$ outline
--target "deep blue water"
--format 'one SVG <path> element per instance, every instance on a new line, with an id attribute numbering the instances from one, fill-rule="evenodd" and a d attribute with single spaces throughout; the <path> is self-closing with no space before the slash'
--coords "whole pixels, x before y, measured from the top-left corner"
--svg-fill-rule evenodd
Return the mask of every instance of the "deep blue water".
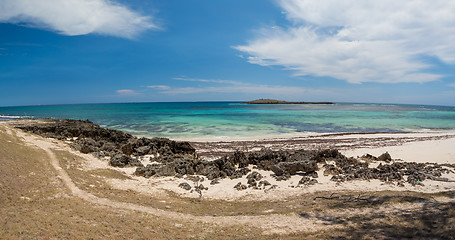
<path id="1" fill-rule="evenodd" d="M 340 103 L 333 105 L 248 105 L 237 102 L 187 102 L 183 103 L 129 103 L 62 105 L 11 107 L 0 107 L 0 116 L 14 116 L 40 118 L 51 118 L 88 119 L 102 126 L 125 131 L 138 136 L 186 137 L 217 136 L 257 136 L 271 134 L 303 132 L 393 132 L 435 130 L 455 130 L 455 107 L 417 105 L 381 104 L 362 104 Z"/>

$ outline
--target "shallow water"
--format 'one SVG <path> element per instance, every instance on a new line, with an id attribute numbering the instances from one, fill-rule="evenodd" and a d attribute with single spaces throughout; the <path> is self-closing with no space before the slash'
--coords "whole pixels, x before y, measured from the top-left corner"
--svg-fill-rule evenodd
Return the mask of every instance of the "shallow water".
<path id="1" fill-rule="evenodd" d="M 88 119 L 103 126 L 125 131 L 138 136 L 183 137 L 223 136 L 236 137 L 271 135 L 286 133 L 307 132 L 395 132 L 433 130 L 455 130 L 455 107 L 417 105 L 381 104 L 362 104 L 340 103 L 329 105 L 249 105 L 238 102 L 187 102 L 183 103 L 131 103 L 60 105 L 12 107 L 0 107 L 0 118 L 7 116 L 14 116 L 40 118 L 51 118 Z"/>

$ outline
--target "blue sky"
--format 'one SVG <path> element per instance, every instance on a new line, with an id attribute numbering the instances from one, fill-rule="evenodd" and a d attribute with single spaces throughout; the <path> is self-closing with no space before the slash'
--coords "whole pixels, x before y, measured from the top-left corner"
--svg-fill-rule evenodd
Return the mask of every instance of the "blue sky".
<path id="1" fill-rule="evenodd" d="M 295 101 L 368 102 L 455 105 L 455 2 L 443 0 L 372 1 L 300 0 L 184 0 L 111 1 L 101 0 L 0 0 L 0 106 L 83 103 L 162 101 L 240 101 L 261 98 L 273 98 Z"/>

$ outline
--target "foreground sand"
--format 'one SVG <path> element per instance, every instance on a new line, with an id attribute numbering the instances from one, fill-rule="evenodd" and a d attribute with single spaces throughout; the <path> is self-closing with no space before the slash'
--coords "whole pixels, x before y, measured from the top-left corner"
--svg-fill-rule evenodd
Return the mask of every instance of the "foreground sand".
<path id="1" fill-rule="evenodd" d="M 387 152 L 398 161 L 424 163 L 455 164 L 455 132 L 451 131 L 435 132 L 393 133 L 361 134 L 325 134 L 307 133 L 302 136 L 293 135 L 266 136 L 255 140 L 242 138 L 225 138 L 223 142 L 216 142 L 216 138 L 180 139 L 189 141 L 197 148 L 199 155 L 210 159 L 214 159 L 228 153 L 238 150 L 256 151 L 266 147 L 276 150 L 293 149 L 323 149 L 327 148 L 338 149 L 345 155 L 349 157 L 356 157 L 370 154 L 377 156 Z M 232 187 L 239 182 L 247 183 L 246 175 L 240 180 L 224 179 L 219 185 L 211 186 L 203 195 L 209 198 L 229 200 L 247 200 L 258 199 L 279 200 L 290 196 L 321 191 L 408 191 L 431 193 L 446 191 L 455 191 L 455 172 L 442 176 L 453 181 L 446 182 L 426 180 L 423 185 L 413 186 L 407 183 L 403 186 L 384 183 L 378 180 L 364 181 L 359 180 L 342 183 L 337 183 L 330 180 L 330 176 L 324 176 L 323 170 L 318 171 L 318 183 L 311 186 L 297 186 L 301 176 L 295 175 L 288 181 L 277 181 L 269 175 L 274 172 L 268 171 L 254 170 L 261 173 L 267 181 L 277 186 L 272 192 L 267 192 L 250 189 L 243 191 L 237 191 Z M 169 180 L 161 187 L 189 197 L 197 197 L 197 193 L 188 193 L 175 186 L 183 180 Z M 158 184 L 155 180 L 149 181 Z"/>
<path id="2" fill-rule="evenodd" d="M 236 191 L 230 185 L 240 181 L 226 180 L 204 192 L 200 201 L 199 194 L 183 191 L 176 183 L 189 180 L 169 178 L 147 179 L 130 175 L 133 169 L 119 169 L 108 166 L 106 161 L 101 161 L 89 155 L 73 152 L 62 142 L 30 135 L 0 123 L 0 200 L 5 203 L 1 208 L 0 238 L 117 238 L 140 238 L 173 239 L 184 238 L 207 239 L 257 238 L 266 239 L 286 238 L 293 239 L 339 237 L 352 238 L 425 237 L 450 238 L 455 225 L 454 212 L 455 182 L 425 182 L 425 186 L 410 186 L 400 187 L 371 182 L 342 183 L 338 185 L 322 179 L 317 185 L 296 188 L 294 179 L 280 183 L 276 188 L 266 191 L 254 190 Z M 368 152 L 376 155 L 388 151 L 393 157 L 408 161 L 424 161 L 446 163 L 454 163 L 454 133 L 420 133 L 413 135 L 406 134 L 366 135 L 324 135 L 293 139 L 267 140 L 253 142 L 198 143 L 200 154 L 214 157 L 217 153 L 233 151 L 240 145 L 253 149 L 260 145 L 276 148 L 303 146 L 307 149 L 339 144 L 345 154 L 355 156 Z M 444 177 L 455 180 L 452 173 Z"/>

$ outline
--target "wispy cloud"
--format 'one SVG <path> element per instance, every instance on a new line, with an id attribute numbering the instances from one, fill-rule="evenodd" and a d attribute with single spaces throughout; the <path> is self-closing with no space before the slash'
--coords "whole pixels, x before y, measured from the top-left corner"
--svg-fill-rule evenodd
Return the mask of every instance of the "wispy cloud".
<path id="1" fill-rule="evenodd" d="M 175 77 L 177 78 L 173 78 L 173 80 L 187 81 L 191 82 L 195 82 L 212 83 L 216 83 L 229 84 L 240 85 L 244 85 L 245 83 L 237 81 L 229 80 L 219 80 L 209 79 L 193 78 L 179 77 Z"/>
<path id="2" fill-rule="evenodd" d="M 302 94 L 319 92 L 319 90 L 301 87 L 289 86 L 266 85 L 245 83 L 243 82 L 231 80 L 218 80 L 195 78 L 172 78 L 175 80 L 208 83 L 210 86 L 184 87 L 172 87 L 165 85 L 157 85 L 147 86 L 147 88 L 151 88 L 162 94 L 173 95 L 190 95 L 207 93 L 210 94 L 216 93 L 225 94 L 242 94 L 272 96 L 270 95 L 279 96 L 303 96 Z"/>
<path id="3" fill-rule="evenodd" d="M 448 64 L 455 64 L 455 27 L 455 2 L 443 0 L 428 1 L 424 0 L 413 0 L 407 1 L 385 0 L 380 1 L 370 0 L 359 1 L 355 0 L 280 0 L 279 2 L 292 26 L 288 28 L 282 28 L 274 26 L 269 29 L 262 29 L 260 36 L 246 45 L 234 47 L 243 52 L 249 54 L 248 62 L 265 66 L 277 65 L 293 71 L 300 76 L 310 75 L 317 76 L 326 76 L 345 80 L 351 83 L 374 82 L 387 83 L 410 82 L 421 82 L 435 81 L 443 76 L 425 72 L 431 65 L 420 57 L 425 56 L 432 56 Z"/>
<path id="4" fill-rule="evenodd" d="M 149 29 L 157 28 L 149 16 L 143 16 L 114 1 L 106 0 L 12 0 L 0 0 L 0 22 L 19 24 L 32 27 L 51 30 L 64 35 L 83 35 L 93 33 L 126 38 L 132 38 L 144 30 Z"/>
<path id="5" fill-rule="evenodd" d="M 448 84 L 449 87 L 455 87 L 455 83 L 450 83 L 452 84 Z"/>
<path id="6" fill-rule="evenodd" d="M 129 95 L 127 96 L 136 95 L 140 94 L 136 92 L 136 91 L 128 89 L 123 89 L 115 91 L 120 95 Z"/>
<path id="7" fill-rule="evenodd" d="M 151 86 L 147 86 L 145 87 L 159 90 L 169 90 L 170 88 L 169 86 L 163 85 L 149 85 Z"/>
<path id="8" fill-rule="evenodd" d="M 291 94 L 289 95 L 304 94 L 307 90 L 307 89 L 299 87 L 272 86 L 264 85 L 253 85 L 251 86 L 232 86 L 210 87 L 193 87 L 173 88 L 166 90 L 162 91 L 162 93 L 171 94 L 171 95 L 184 94 L 212 93 L 246 93 L 263 94 L 284 95 Z"/>

